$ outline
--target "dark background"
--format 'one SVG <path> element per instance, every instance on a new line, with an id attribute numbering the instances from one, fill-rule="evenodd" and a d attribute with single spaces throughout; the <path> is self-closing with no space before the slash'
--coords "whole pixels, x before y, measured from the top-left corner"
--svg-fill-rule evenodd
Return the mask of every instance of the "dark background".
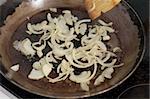
<path id="1" fill-rule="evenodd" d="M 127 79 L 127 80 L 117 87 L 112 90 L 101 95 L 94 96 L 87 99 L 100 99 L 98 98 L 105 99 L 114 99 L 116 98 L 123 92 L 128 88 L 135 85 L 142 84 L 149 84 L 149 50 L 149 0 L 125 0 L 133 7 L 140 17 L 143 23 L 145 28 L 146 42 L 146 51 L 143 59 L 136 71 L 132 74 L 132 76 Z M 19 98 L 43 98 L 45 99 L 45 97 L 38 96 L 27 92 L 23 90 L 12 84 L 8 81 L 0 74 L 0 82 L 1 86 L 2 86 L 8 90 Z M 7 11 L 8 14 L 13 12 L 15 8 L 19 4 L 21 0 L 9 0 L 14 3 L 12 3 L 7 5 L 5 11 Z M 4 19 L 5 21 L 6 16 L 1 13 L 3 9 L 2 10 L 0 6 L 0 26 L 4 23 L 2 23 Z M 138 98 L 139 97 L 135 98 L 138 99 Z M 9 9 L 9 13 L 8 11 Z M 147 98 L 148 99 L 148 95 Z"/>

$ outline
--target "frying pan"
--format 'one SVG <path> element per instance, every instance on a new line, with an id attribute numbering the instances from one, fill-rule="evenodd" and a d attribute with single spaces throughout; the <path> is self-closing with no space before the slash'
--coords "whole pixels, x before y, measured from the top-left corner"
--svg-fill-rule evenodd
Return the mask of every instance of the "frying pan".
<path id="1" fill-rule="evenodd" d="M 99 19 L 103 19 L 106 21 L 113 21 L 113 26 L 118 32 L 111 42 L 112 46 L 115 46 L 119 43 L 121 46 L 123 53 L 122 61 L 125 65 L 116 69 L 111 80 L 107 80 L 99 86 L 89 86 L 91 87 L 89 92 L 82 91 L 79 87 L 79 85 L 74 83 L 70 83 L 69 81 L 65 82 L 59 82 L 55 84 L 50 84 L 44 79 L 38 81 L 34 81 L 27 78 L 27 76 L 31 69 L 31 63 L 23 56 L 19 53 L 13 48 L 12 44 L 14 40 L 24 39 L 26 35 L 25 36 L 26 24 L 29 22 L 34 22 L 32 23 L 40 22 L 45 16 L 47 10 L 51 7 L 70 9 L 74 9 L 81 12 L 76 14 L 83 18 L 88 17 L 84 9 L 83 0 L 37 0 L 37 2 L 33 2 L 34 0 L 32 2 L 24 1 L 16 8 L 15 12 L 11 15 L 9 15 L 5 21 L 5 25 L 0 28 L 0 53 L 1 69 L 0 73 L 7 79 L 14 84 L 23 89 L 29 92 L 43 96 L 47 97 L 62 98 L 76 98 L 87 97 L 99 94 L 101 94 L 110 90 L 121 84 L 124 81 L 135 71 L 142 59 L 144 52 L 145 48 L 145 44 L 144 31 L 143 26 L 136 12 L 132 9 L 130 5 L 124 1 L 123 1 L 117 6 L 110 11 L 102 15 Z M 20 65 L 20 70 L 17 72 L 13 72 L 10 68 L 12 65 L 17 63 L 21 64 Z"/>

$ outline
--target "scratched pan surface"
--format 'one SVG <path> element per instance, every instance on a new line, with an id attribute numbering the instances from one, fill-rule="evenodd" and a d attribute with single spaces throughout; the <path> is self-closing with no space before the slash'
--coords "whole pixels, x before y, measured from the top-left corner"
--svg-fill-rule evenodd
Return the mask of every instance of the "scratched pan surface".
<path id="1" fill-rule="evenodd" d="M 127 3 L 123 1 L 117 6 L 110 11 L 104 14 L 97 19 L 102 19 L 108 22 L 113 22 L 113 26 L 117 33 L 111 34 L 112 39 L 108 43 L 111 47 L 118 46 L 122 47 L 123 53 L 119 54 L 120 60 L 125 63 L 125 65 L 115 70 L 112 80 L 107 80 L 102 84 L 98 86 L 94 86 L 90 83 L 90 92 L 85 92 L 81 90 L 79 85 L 72 82 L 68 80 L 60 82 L 54 84 L 48 83 L 47 79 L 42 79 L 38 81 L 34 81 L 27 78 L 27 76 L 31 69 L 31 62 L 29 61 L 22 55 L 13 48 L 12 43 L 16 40 L 22 40 L 27 37 L 30 37 L 25 33 L 26 29 L 26 24 L 29 22 L 33 23 L 37 23 L 45 19 L 48 12 L 48 8 L 52 7 L 56 7 L 60 9 L 58 12 L 58 15 L 62 9 L 68 9 L 72 10 L 73 14 L 78 16 L 81 19 L 89 17 L 84 9 L 82 0 L 76 0 L 76 2 L 73 0 L 42 0 L 44 1 L 39 3 L 27 2 L 23 2 L 16 10 L 11 16 L 7 17 L 5 23 L 6 25 L 0 28 L 0 46 L 1 64 L 2 62 L 1 69 L 1 74 L 14 84 L 25 90 L 30 92 L 36 94 L 48 97 L 67 98 L 75 98 L 86 97 L 98 94 L 101 94 L 110 90 L 114 88 L 120 84 L 130 76 L 135 70 L 139 64 L 143 56 L 144 50 L 144 32 L 143 27 L 139 18 L 135 12 Z M 20 63 L 20 69 L 17 73 L 10 70 L 11 66 L 16 63 Z M 39 38 L 36 36 L 31 38 L 31 39 L 36 41 Z M 29 21 L 27 17 L 30 17 Z"/>

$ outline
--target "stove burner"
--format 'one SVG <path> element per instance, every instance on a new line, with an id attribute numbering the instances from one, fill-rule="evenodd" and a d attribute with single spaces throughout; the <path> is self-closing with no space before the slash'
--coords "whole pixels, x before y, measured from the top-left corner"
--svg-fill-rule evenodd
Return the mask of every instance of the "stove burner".
<path id="1" fill-rule="evenodd" d="M 126 90 L 121 93 L 118 97 L 118 99 L 129 98 L 136 99 L 137 97 L 141 99 L 146 99 L 144 98 L 148 99 L 149 97 L 149 89 L 150 85 L 148 84 L 138 84 L 140 85 L 135 85 L 126 89 Z"/>

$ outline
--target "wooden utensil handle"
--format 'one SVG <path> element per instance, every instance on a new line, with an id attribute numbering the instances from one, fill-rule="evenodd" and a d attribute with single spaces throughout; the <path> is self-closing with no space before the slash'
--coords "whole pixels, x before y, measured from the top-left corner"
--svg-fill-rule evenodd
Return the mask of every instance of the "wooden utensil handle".
<path id="1" fill-rule="evenodd" d="M 102 12 L 105 13 L 110 10 L 114 7 L 119 3 L 120 3 L 121 0 L 84 0 L 85 7 L 88 12 L 91 19 L 93 20 L 100 16 Z"/>

